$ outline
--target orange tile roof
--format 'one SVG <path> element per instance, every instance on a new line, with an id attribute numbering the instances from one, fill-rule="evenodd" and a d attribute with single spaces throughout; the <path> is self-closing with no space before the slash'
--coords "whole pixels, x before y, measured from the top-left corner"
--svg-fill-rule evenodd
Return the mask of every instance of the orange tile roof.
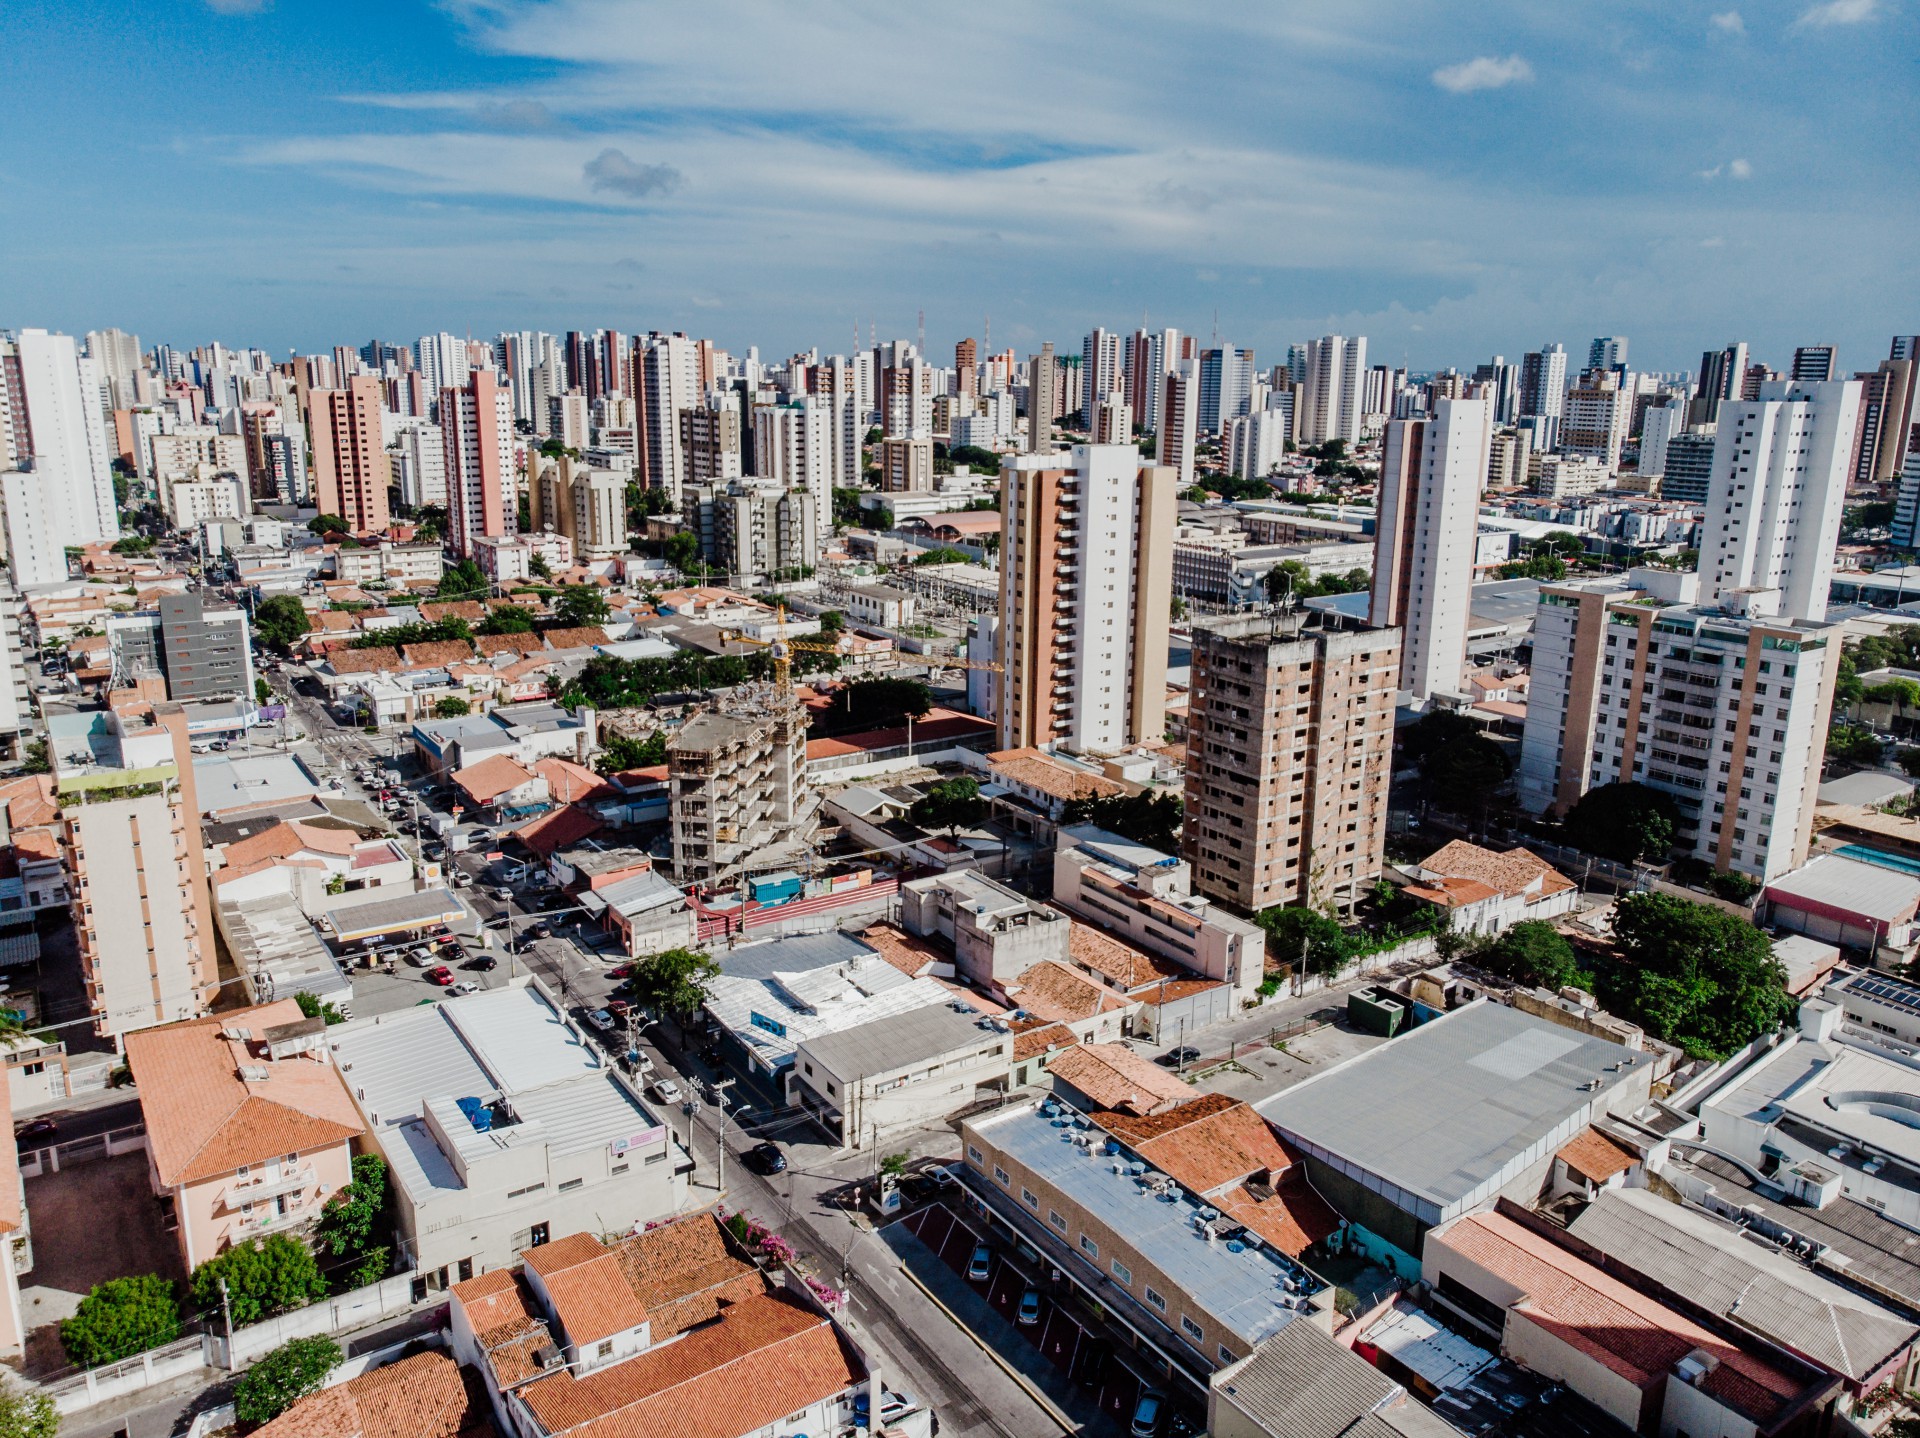
<path id="1" fill-rule="evenodd" d="M 1592 1183 L 1603 1183 L 1615 1175 L 1629 1170 L 1640 1161 L 1637 1155 L 1626 1149 L 1592 1127 L 1587 1127 L 1558 1149 L 1557 1155 L 1570 1169 Z"/>
<path id="2" fill-rule="evenodd" d="M 24 775 L 0 785 L 0 804 L 4 804 L 7 826 L 10 831 L 53 823 L 58 818 L 58 807 L 53 798 L 53 786 L 51 774 Z"/>
<path id="3" fill-rule="evenodd" d="M 1524 1295 L 1512 1308 L 1518 1315 L 1643 1389 L 1655 1385 L 1695 1348 L 1705 1349 L 1719 1364 L 1699 1387 L 1764 1425 L 1801 1391 L 1793 1377 L 1726 1341 L 1651 1298 L 1636 1291 L 1500 1213 L 1467 1216 L 1429 1234 L 1428 1243 L 1439 1242 Z"/>
<path id="4" fill-rule="evenodd" d="M 461 1305 L 498 1384 L 503 1387 L 522 1381 L 536 1372 L 531 1355 L 552 1338 L 544 1322 L 535 1315 L 531 1296 L 518 1272 L 501 1268 L 455 1284 L 449 1291 L 452 1302 Z"/>
<path id="5" fill-rule="evenodd" d="M 477 600 L 454 601 L 424 602 L 419 605 L 419 611 L 423 620 L 430 622 L 437 622 L 447 618 L 458 618 L 474 623 L 480 622 L 485 616 L 487 609 Z"/>
<path id="6" fill-rule="evenodd" d="M 524 1256 L 526 1267 L 541 1276 L 550 1301 L 552 1312 L 572 1346 L 582 1346 L 646 1323 L 648 1312 L 627 1280 L 620 1258 L 591 1234 L 575 1234 L 528 1251 Z"/>
<path id="7" fill-rule="evenodd" d="M 608 637 L 603 629 L 597 626 L 576 626 L 546 630 L 540 636 L 551 649 L 558 651 L 593 647 L 608 643 Z"/>
<path id="8" fill-rule="evenodd" d="M 830 1322 L 783 1294 L 762 1294 L 727 1309 L 720 1319 L 620 1363 L 576 1377 L 570 1370 L 540 1379 L 520 1391 L 527 1409 L 545 1430 L 585 1438 L 738 1438 L 852 1387 L 862 1376 L 851 1354 L 843 1348 Z"/>
<path id="9" fill-rule="evenodd" d="M 170 1187 L 232 1172 L 238 1167 L 345 1143 L 364 1132 L 364 1126 L 340 1073 L 325 1053 L 268 1061 L 257 1043 L 266 1028 L 299 1022 L 305 1017 L 291 998 L 270 1004 L 128 1033 L 125 1039 L 127 1058 L 138 1090 L 153 1163 L 162 1183 Z M 223 1029 L 250 1029 L 254 1042 L 223 1038 Z M 243 1080 L 241 1066 L 266 1068 L 266 1080 Z"/>
<path id="10" fill-rule="evenodd" d="M 589 768 L 557 756 L 548 756 L 535 761 L 531 767 L 533 772 L 547 779 L 551 793 L 556 802 L 567 803 L 587 802 L 613 796 L 615 790 L 604 778 Z"/>
<path id="11" fill-rule="evenodd" d="M 487 1401 L 472 1377 L 447 1352 L 434 1350 L 402 1359 L 301 1399 L 277 1418 L 254 1431 L 258 1438 L 460 1438 L 491 1433 Z"/>
<path id="12" fill-rule="evenodd" d="M 1500 896 L 1501 890 L 1475 879 L 1444 877 L 1426 884 L 1411 884 L 1406 887 L 1407 894 L 1447 908 L 1463 907 L 1484 902 Z"/>
<path id="13" fill-rule="evenodd" d="M 397 670 L 403 667 L 400 651 L 390 646 L 336 649 L 330 652 L 327 662 L 335 675 L 342 676 L 374 673 Z"/>
<path id="14" fill-rule="evenodd" d="M 1052 798 L 1064 800 L 1118 796 L 1126 792 L 1124 786 L 1103 776 L 1089 774 L 1067 767 L 1036 748 L 1022 748 L 991 753 L 987 756 L 990 770 L 996 777 L 1040 791 Z"/>
<path id="15" fill-rule="evenodd" d="M 1055 1079 L 1070 1084 L 1099 1108 L 1141 1115 L 1153 1114 L 1193 1099 L 1193 1089 L 1181 1079 L 1133 1052 L 1125 1044 L 1084 1044 L 1058 1056 L 1048 1068 Z"/>
<path id="16" fill-rule="evenodd" d="M 1051 960 L 1043 960 L 1024 971 L 1006 989 L 1020 1008 L 1044 1020 L 1069 1023 L 1127 1007 L 1127 1001 L 1077 972 Z"/>
<path id="17" fill-rule="evenodd" d="M 923 938 L 908 933 L 890 924 L 873 924 L 859 934 L 860 941 L 877 951 L 885 961 L 910 977 L 918 977 L 934 964 L 952 964 L 952 956 Z"/>
<path id="18" fill-rule="evenodd" d="M 313 826 L 294 821 L 283 821 L 267 829 L 227 845 L 224 851 L 225 862 L 231 867 L 248 866 L 263 860 L 282 859 L 306 851 L 344 858 L 350 856 L 360 842 L 355 831 Z"/>
<path id="19" fill-rule="evenodd" d="M 1174 981 L 1193 978 L 1192 972 L 1178 963 L 1138 950 L 1096 927 L 1071 920 L 1069 955 L 1074 962 L 1103 975 L 1128 992 L 1163 980 Z"/>
<path id="20" fill-rule="evenodd" d="M 1017 1062 L 1035 1057 L 1054 1049 L 1064 1049 L 1071 1052 L 1080 1047 L 1073 1031 L 1062 1024 L 1035 1021 L 1031 1026 L 1017 1029 L 1012 1048 L 1012 1059 Z M 1048 1065 L 1049 1071 L 1060 1059 L 1056 1059 Z"/>
<path id="21" fill-rule="evenodd" d="M 535 775 L 516 761 L 504 755 L 493 755 L 458 770 L 453 775 L 454 782 L 475 802 L 483 805 L 533 780 Z"/>
<path id="22" fill-rule="evenodd" d="M 471 644 L 464 640 L 443 640 L 404 645 L 400 651 L 409 668 L 439 668 L 471 658 L 474 652 Z"/>
<path id="23" fill-rule="evenodd" d="M 625 1238 L 614 1249 L 631 1287 L 652 1318 L 651 1335 L 654 1342 L 708 1320 L 728 1306 L 738 1304 L 766 1291 L 766 1283 L 759 1270 L 733 1254 L 715 1216 L 704 1211 Z"/>
<path id="24" fill-rule="evenodd" d="M 523 655 L 542 651 L 545 647 L 538 635 L 528 632 L 521 633 L 490 635 L 476 635 L 472 643 L 479 654 L 487 656 L 508 652 Z"/>
<path id="25" fill-rule="evenodd" d="M 1544 860 L 1522 846 L 1503 852 L 1492 851 L 1464 840 L 1454 840 L 1423 860 L 1419 866 L 1423 870 L 1452 879 L 1474 880 L 1508 897 L 1520 895 L 1537 883 L 1541 897 L 1573 888 L 1573 883 Z"/>
<path id="26" fill-rule="evenodd" d="M 531 851 L 543 857 L 549 857 L 558 850 L 579 842 L 604 828 L 604 823 L 587 808 L 569 804 L 535 817 L 511 831 L 512 835 Z"/>

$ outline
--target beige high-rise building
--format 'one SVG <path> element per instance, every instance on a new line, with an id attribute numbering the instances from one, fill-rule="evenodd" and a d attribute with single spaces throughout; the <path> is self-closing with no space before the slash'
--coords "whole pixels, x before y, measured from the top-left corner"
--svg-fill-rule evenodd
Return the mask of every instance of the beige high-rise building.
<path id="1" fill-rule="evenodd" d="M 1091 441 L 1096 444 L 1131 444 L 1134 419 L 1133 411 L 1121 392 L 1115 391 L 1094 403 L 1091 424 Z"/>
<path id="2" fill-rule="evenodd" d="M 1175 361 L 1163 379 L 1157 437 L 1159 465 L 1173 469 L 1183 492 L 1195 482 L 1195 452 L 1198 423 L 1198 365 L 1194 360 Z"/>
<path id="3" fill-rule="evenodd" d="M 118 1042 L 130 1030 L 198 1016 L 205 1011 L 215 983 L 211 914 L 185 712 L 178 704 L 134 702 L 115 709 L 48 712 L 49 750 L 60 817 L 60 840 L 78 948 L 97 1033 Z"/>
<path id="4" fill-rule="evenodd" d="M 1012 458 L 1002 472 L 1002 571 L 1000 737 L 1003 748 L 1056 745 L 1083 753 L 1114 753 L 1134 743 L 1162 741 L 1165 725 L 1165 694 L 1176 491 L 1176 473 L 1164 466 L 1142 466 L 1132 445 L 1077 445 L 1070 452 Z"/>
<path id="5" fill-rule="evenodd" d="M 884 492 L 914 492 L 931 493 L 935 487 L 933 465 L 933 440 L 923 437 L 889 437 L 882 440 L 878 453 L 879 487 Z"/>
<path id="6" fill-rule="evenodd" d="M 1052 449 L 1053 421 L 1058 404 L 1056 369 L 1053 346 L 1049 341 L 1043 344 L 1040 353 L 1030 359 L 1028 394 L 1028 452 L 1045 453 Z"/>
<path id="7" fill-rule="evenodd" d="M 377 376 L 355 376 L 342 388 L 315 388 L 309 394 L 316 501 L 321 513 L 339 516 L 355 534 L 384 530 L 389 522 L 388 491 L 392 468 L 385 452 L 382 419 L 385 387 Z"/>
<path id="8" fill-rule="evenodd" d="M 742 476 L 741 414 L 737 408 L 730 405 L 724 408 L 699 408 L 682 411 L 679 417 L 683 478 L 685 484 L 722 484 Z"/>
<path id="9" fill-rule="evenodd" d="M 626 478 L 616 470 L 591 467 L 571 456 L 547 459 L 536 454 L 531 459 L 537 470 L 529 486 L 529 515 L 534 533 L 553 532 L 568 538 L 575 556 L 582 559 L 602 559 L 623 553 L 629 548 L 625 502 Z"/>
<path id="10" fill-rule="evenodd" d="M 1382 872 L 1400 630 L 1351 626 L 1328 615 L 1294 613 L 1282 615 L 1244 614 L 1194 622 L 1182 855 L 1192 864 L 1195 890 L 1252 912 L 1278 905 L 1347 905 Z"/>

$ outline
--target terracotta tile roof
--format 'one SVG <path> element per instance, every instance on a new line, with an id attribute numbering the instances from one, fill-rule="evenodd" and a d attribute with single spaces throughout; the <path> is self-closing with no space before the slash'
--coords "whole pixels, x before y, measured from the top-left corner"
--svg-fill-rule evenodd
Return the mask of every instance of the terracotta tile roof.
<path id="1" fill-rule="evenodd" d="M 1193 978 L 1192 971 L 1173 961 L 1138 950 L 1101 930 L 1078 921 L 1071 921 L 1069 955 L 1074 962 L 1106 977 L 1122 989 L 1129 992 L 1162 980 L 1175 981 Z"/>
<path id="2" fill-rule="evenodd" d="M 910 977 L 918 977 L 934 964 L 952 964 L 952 956 L 921 937 L 915 936 L 889 924 L 874 924 L 862 931 L 859 940 L 872 948 L 888 963 Z"/>
<path id="3" fill-rule="evenodd" d="M 134 1031 L 125 1037 L 128 1061 L 138 1088 L 153 1163 L 162 1183 L 170 1187 L 232 1172 L 239 1167 L 347 1142 L 365 1130 L 343 1079 L 329 1057 L 301 1055 L 269 1062 L 256 1042 L 267 1028 L 303 1020 L 298 1004 L 288 999 L 206 1018 Z M 246 1027 L 256 1038 L 253 1044 L 223 1037 L 223 1029 Z M 254 1082 L 241 1078 L 242 1065 L 264 1067 L 270 1077 Z"/>
<path id="4" fill-rule="evenodd" d="M 428 622 L 438 622 L 447 618 L 459 618 L 475 624 L 484 619 L 487 609 L 477 600 L 457 601 L 423 602 L 418 606 L 422 619 Z"/>
<path id="5" fill-rule="evenodd" d="M 621 1260 L 590 1234 L 576 1234 L 528 1251 L 523 1256 L 526 1266 L 542 1278 L 551 1304 L 551 1310 L 570 1343 L 579 1347 L 645 1323 L 649 1313 L 628 1281 Z"/>
<path id="6" fill-rule="evenodd" d="M 1067 767 L 1037 749 L 1021 748 L 988 754 L 990 771 L 997 777 L 1037 790 L 1055 799 L 1065 800 L 1119 796 L 1126 792 L 1124 786 L 1112 780 Z"/>
<path id="7" fill-rule="evenodd" d="M 475 802 L 483 805 L 533 780 L 535 775 L 516 761 L 504 755 L 494 755 L 455 771 L 453 781 Z"/>
<path id="8" fill-rule="evenodd" d="M 761 1272 L 733 1254 L 717 1221 L 710 1213 L 699 1213 L 626 1238 L 614 1250 L 633 1290 L 652 1318 L 651 1335 L 654 1342 L 708 1320 L 728 1306 L 738 1304 L 767 1291 Z"/>
<path id="9" fill-rule="evenodd" d="M 1643 1389 L 1653 1386 L 1698 1347 L 1719 1361 L 1700 1387 L 1764 1426 L 1801 1391 L 1793 1377 L 1751 1355 L 1500 1214 L 1484 1213 L 1465 1217 L 1428 1235 L 1524 1295 L 1512 1308 L 1530 1322 Z"/>
<path id="10" fill-rule="evenodd" d="M 480 1349 L 486 1354 L 497 1385 L 505 1386 L 522 1381 L 537 1371 L 531 1355 L 552 1338 L 544 1322 L 535 1315 L 531 1298 L 520 1275 L 515 1270 L 494 1270 L 452 1286 L 450 1300 L 463 1308 Z"/>
<path id="11" fill-rule="evenodd" d="M 525 1267 L 544 1278 L 603 1256 L 609 1251 L 594 1235 L 582 1232 L 570 1235 L 524 1251 L 521 1256 Z"/>
<path id="12" fill-rule="evenodd" d="M 1084 976 L 1054 961 L 1044 960 L 1021 973 L 1006 989 L 1020 1008 L 1044 1020 L 1070 1023 L 1127 1007 L 1127 1001 Z"/>
<path id="13" fill-rule="evenodd" d="M 1084 1044 L 1058 1056 L 1048 1068 L 1056 1081 L 1067 1082 L 1100 1109 L 1139 1115 L 1154 1114 L 1193 1099 L 1193 1089 L 1181 1079 L 1133 1052 L 1125 1044 Z"/>
<path id="14" fill-rule="evenodd" d="M 559 803 L 582 803 L 615 796 L 615 789 L 604 778 L 589 768 L 557 756 L 548 756 L 535 761 L 531 767 L 533 772 L 547 779 L 552 796 Z"/>
<path id="15" fill-rule="evenodd" d="M 472 641 L 476 651 L 483 656 L 490 656 L 501 653 L 511 653 L 523 655 L 542 651 L 545 646 L 538 635 L 529 632 L 512 634 L 476 635 Z"/>
<path id="16" fill-rule="evenodd" d="M 511 831 L 512 835 L 531 851 L 544 857 L 549 857 L 558 850 L 579 842 L 607 826 L 587 808 L 569 804 L 535 817 Z"/>
<path id="17" fill-rule="evenodd" d="M 1059 1023 L 1035 1022 L 1032 1026 L 1019 1029 L 1016 1033 L 1012 1049 L 1012 1057 L 1015 1063 L 1044 1054 L 1051 1049 L 1065 1049 L 1070 1053 L 1080 1047 L 1072 1030 Z M 1068 1054 L 1063 1053 L 1048 1065 L 1049 1070 Z"/>
<path id="18" fill-rule="evenodd" d="M 1408 885 L 1405 890 L 1407 894 L 1447 908 L 1456 908 L 1481 903 L 1500 896 L 1501 890 L 1475 879 L 1444 877 L 1426 884 Z"/>
<path id="19" fill-rule="evenodd" d="M 354 831 L 308 825 L 293 821 L 283 821 L 270 828 L 227 845 L 223 852 L 228 867 L 250 866 L 264 860 L 287 858 L 304 851 L 344 858 L 351 856 L 360 841 Z"/>
<path id="20" fill-rule="evenodd" d="M 1340 1219 L 1309 1185 L 1297 1155 L 1248 1104 L 1220 1094 L 1207 1094 L 1179 1106 L 1147 1115 L 1108 1111 L 1092 1113 L 1094 1121 L 1124 1141 L 1145 1160 L 1214 1203 L 1265 1240 L 1294 1257 L 1338 1228 Z M 1249 1180 L 1262 1180 L 1258 1189 Z"/>
<path id="21" fill-rule="evenodd" d="M 58 818 L 58 808 L 53 799 L 53 784 L 50 774 L 25 775 L 0 785 L 0 804 L 4 804 L 7 828 L 14 831 L 30 827 L 52 824 Z"/>
<path id="22" fill-rule="evenodd" d="M 450 1354 L 436 1350 L 404 1358 L 304 1398 L 269 1423 L 253 1431 L 262 1438 L 460 1438 L 491 1433 L 487 1401 L 471 1373 L 464 1371 Z"/>
<path id="23" fill-rule="evenodd" d="M 327 663 L 335 675 L 342 676 L 393 671 L 403 668 L 400 650 L 387 646 L 368 648 L 346 648 L 329 651 Z"/>
<path id="24" fill-rule="evenodd" d="M 1640 1160 L 1637 1156 L 1591 1126 L 1577 1134 L 1558 1150 L 1557 1155 L 1570 1169 L 1592 1183 L 1599 1184 L 1634 1167 Z"/>
<path id="25" fill-rule="evenodd" d="M 1421 862 L 1420 869 L 1451 879 L 1475 880 L 1508 897 L 1517 896 L 1537 886 L 1537 894 L 1542 897 L 1574 888 L 1573 882 L 1562 875 L 1543 859 L 1521 846 L 1505 852 L 1492 851 L 1462 840 L 1454 840 Z"/>
<path id="26" fill-rule="evenodd" d="M 435 642 L 408 644 L 402 647 L 401 652 L 409 668 L 439 668 L 471 658 L 474 652 L 471 644 L 464 640 L 444 640 Z"/>
<path id="27" fill-rule="evenodd" d="M 545 1431 L 583 1438 L 739 1438 L 853 1386 L 863 1376 L 828 1321 L 783 1294 L 762 1294 L 730 1308 L 716 1321 L 628 1360 L 578 1377 L 568 1370 L 534 1382 L 520 1392 L 528 1409 Z"/>
<path id="28" fill-rule="evenodd" d="M 552 629 L 542 632 L 541 637 L 550 649 L 559 651 L 592 647 L 607 644 L 609 640 L 604 630 L 597 626 L 578 626 Z"/>

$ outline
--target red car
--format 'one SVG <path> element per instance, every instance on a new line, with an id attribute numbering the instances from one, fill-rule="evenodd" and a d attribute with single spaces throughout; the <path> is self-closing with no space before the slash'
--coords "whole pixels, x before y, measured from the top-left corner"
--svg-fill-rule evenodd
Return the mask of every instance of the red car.
<path id="1" fill-rule="evenodd" d="M 623 964 L 614 967 L 607 971 L 607 978 L 616 981 L 623 981 L 629 979 L 633 972 L 633 966 L 629 964 Z"/>
<path id="2" fill-rule="evenodd" d="M 628 1001 L 616 998 L 608 999 L 604 1007 L 618 1019 L 625 1019 L 630 1011 L 631 1006 Z"/>
<path id="3" fill-rule="evenodd" d="M 454 982 L 454 975 L 452 970 L 444 964 L 430 970 L 424 975 L 427 981 L 438 986 L 446 987 Z"/>

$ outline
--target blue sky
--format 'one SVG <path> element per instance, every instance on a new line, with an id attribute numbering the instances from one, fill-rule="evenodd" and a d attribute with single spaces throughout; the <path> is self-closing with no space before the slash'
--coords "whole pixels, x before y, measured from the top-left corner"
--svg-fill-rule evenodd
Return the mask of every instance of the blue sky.
<path id="1" fill-rule="evenodd" d="M 1374 357 L 1424 368 L 1625 333 L 1638 366 L 1690 369 L 1703 348 L 1741 338 L 1776 365 L 1799 343 L 1838 342 L 1844 367 L 1872 367 L 1894 333 L 1920 330 L 1915 0 L 1637 0 L 1459 4 L 1341 0 L 1260 5 L 787 3 L 665 4 L 650 0 L 166 0 L 50 0 L 0 17 L 0 83 L 10 103 L 0 159 L 0 325 L 133 328 L 147 341 L 257 343 L 278 353 L 446 329 L 680 328 L 773 357 L 813 344 L 844 351 L 855 331 L 911 336 L 920 307 L 936 354 L 991 320 L 995 345 L 1075 344 L 1089 326 L 1174 325 L 1282 358 L 1287 343 L 1332 329 L 1369 335 Z"/>

